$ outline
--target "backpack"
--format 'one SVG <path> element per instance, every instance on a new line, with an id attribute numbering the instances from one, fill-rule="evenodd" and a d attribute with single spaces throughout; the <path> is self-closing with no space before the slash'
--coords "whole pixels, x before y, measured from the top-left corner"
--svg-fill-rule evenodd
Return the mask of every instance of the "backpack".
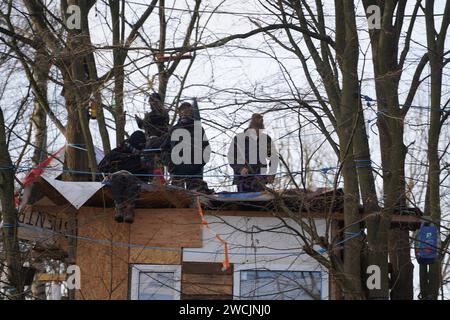
<path id="1" fill-rule="evenodd" d="M 422 265 L 427 265 L 432 264 L 438 259 L 439 233 L 438 229 L 435 225 L 423 223 L 417 233 L 416 237 L 415 250 L 416 256 L 418 263 Z"/>

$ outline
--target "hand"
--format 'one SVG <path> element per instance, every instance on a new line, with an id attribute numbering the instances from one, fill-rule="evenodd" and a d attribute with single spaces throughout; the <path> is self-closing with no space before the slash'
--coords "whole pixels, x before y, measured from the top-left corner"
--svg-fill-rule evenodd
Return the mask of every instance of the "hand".
<path id="1" fill-rule="evenodd" d="M 240 174 L 240 175 L 245 176 L 246 176 L 250 173 L 249 172 L 248 168 L 245 167 L 241 169 Z"/>

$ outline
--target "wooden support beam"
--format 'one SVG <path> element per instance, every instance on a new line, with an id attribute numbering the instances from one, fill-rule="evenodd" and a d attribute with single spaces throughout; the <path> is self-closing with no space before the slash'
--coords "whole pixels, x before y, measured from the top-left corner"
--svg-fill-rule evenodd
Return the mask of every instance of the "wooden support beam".
<path id="1" fill-rule="evenodd" d="M 36 276 L 36 281 L 41 282 L 53 282 L 51 281 L 61 282 L 66 281 L 67 277 L 67 275 L 66 273 L 58 274 L 40 273 L 39 272 Z"/>

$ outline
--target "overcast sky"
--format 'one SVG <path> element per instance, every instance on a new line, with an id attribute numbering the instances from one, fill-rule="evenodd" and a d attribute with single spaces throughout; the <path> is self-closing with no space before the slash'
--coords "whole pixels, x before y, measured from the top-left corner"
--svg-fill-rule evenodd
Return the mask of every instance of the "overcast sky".
<path id="1" fill-rule="evenodd" d="M 225 47 L 199 51 L 186 81 L 186 88 L 181 96 L 186 99 L 198 96 L 204 125 L 215 153 L 207 167 L 207 180 L 219 190 L 229 190 L 230 180 L 223 177 L 231 172 L 224 155 L 233 135 L 247 126 L 247 121 L 253 112 L 264 112 L 278 106 L 272 103 L 244 103 L 250 99 L 244 92 L 250 92 L 259 99 L 292 99 L 291 89 L 285 78 L 287 71 L 295 84 L 295 88 L 305 100 L 314 99 L 306 82 L 300 63 L 296 57 L 275 45 L 271 39 L 261 34 L 248 39 L 230 42 Z M 262 23 L 278 22 L 277 17 L 269 12 L 256 0 L 243 1 L 226 0 L 222 1 L 202 1 L 200 23 L 201 43 L 208 43 L 231 34 L 244 33 L 256 27 L 250 20 Z M 129 75 L 125 93 L 127 118 L 127 130 L 130 133 L 138 128 L 133 119 L 135 114 L 142 115 L 149 110 L 144 93 L 150 91 L 149 81 L 158 73 L 148 49 L 131 52 L 129 61 L 135 62 L 126 68 Z M 295 112 L 277 111 L 266 115 L 267 132 L 275 139 L 281 154 L 287 158 L 292 171 L 300 170 L 298 137 L 299 119 Z M 310 154 L 317 147 L 322 146 L 315 156 L 310 168 L 316 170 L 336 166 L 336 159 L 322 135 L 312 126 L 308 124 L 304 117 L 312 118 L 308 113 L 302 111 L 300 120 L 302 127 L 301 135 Z M 167 47 L 179 46 L 191 15 L 192 1 L 166 1 L 168 24 Z M 360 76 L 362 80 L 362 93 L 375 98 L 373 76 L 366 21 L 361 2 L 356 0 L 361 51 L 360 58 Z M 417 63 L 425 51 L 425 33 L 424 18 L 419 16 L 400 89 L 401 102 L 403 100 Z M 112 36 L 106 21 L 110 21 L 109 9 L 101 2 L 91 11 L 90 20 L 92 41 L 100 47 L 112 44 Z M 405 145 L 417 140 L 418 148 L 424 133 L 410 130 L 416 123 L 426 123 L 430 112 L 417 108 L 410 111 L 407 120 L 407 133 L 405 137 Z M 372 158 L 376 163 L 380 163 L 378 148 L 375 105 L 366 109 L 365 114 L 372 152 Z M 159 37 L 159 21 L 156 9 L 145 24 L 141 34 L 151 45 L 156 45 Z M 16 103 L 26 94 L 24 83 L 25 79 L 22 74 L 11 86 L 2 101 Z M 127 1 L 126 14 L 129 22 L 134 23 L 146 8 L 148 1 L 144 0 Z M 112 66 L 112 55 L 110 50 L 97 50 L 96 56 L 101 75 Z M 49 93 L 53 109 L 64 118 L 64 102 L 60 94 L 61 87 L 56 90 L 51 85 Z M 332 1 L 325 1 L 324 11 L 329 34 L 334 37 L 334 10 Z M 320 188 L 334 179 L 333 170 L 326 175 L 317 171 L 312 177 L 311 186 Z M 413 104 L 424 107 L 428 106 L 428 86 L 424 83 Z M 179 80 L 174 77 L 171 82 L 166 103 L 171 104 L 179 89 Z M 113 88 L 112 83 L 102 92 L 107 105 L 113 104 L 110 92 Z M 96 125 L 92 120 L 91 125 L 96 144 L 102 146 Z M 182 76 L 189 62 L 182 60 L 176 76 Z M 436 0 L 436 13 L 442 13 L 445 2 Z M 49 147 L 56 149 L 65 142 L 61 138 Z M 410 0 L 406 14 L 410 14 L 416 1 Z M 138 38 L 133 45 L 141 48 L 145 43 Z M 281 31 L 274 33 L 281 39 L 285 39 Z M 110 135 L 114 147 L 115 136 L 111 129 Z M 320 78 L 313 72 L 314 78 L 320 86 Z M 298 36 L 299 45 L 303 48 L 303 40 Z M 57 136 L 57 130 L 51 130 L 53 137 Z M 270 56 L 276 56 L 282 66 L 276 61 Z M 424 159 L 424 152 L 417 155 Z M 410 19 L 406 18 L 405 29 Z M 449 87 L 445 84 L 444 90 Z"/>

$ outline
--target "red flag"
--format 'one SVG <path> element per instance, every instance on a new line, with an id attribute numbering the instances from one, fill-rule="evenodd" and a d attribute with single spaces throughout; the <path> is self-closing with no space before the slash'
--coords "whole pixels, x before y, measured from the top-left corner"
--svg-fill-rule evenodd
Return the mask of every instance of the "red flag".
<path id="1" fill-rule="evenodd" d="M 58 155 L 64 150 L 65 150 L 65 146 L 59 150 L 55 153 L 50 156 L 45 160 L 36 166 L 36 168 L 32 169 L 23 180 L 22 182 L 24 186 L 25 187 L 36 181 L 44 172 L 45 170 Z"/>

